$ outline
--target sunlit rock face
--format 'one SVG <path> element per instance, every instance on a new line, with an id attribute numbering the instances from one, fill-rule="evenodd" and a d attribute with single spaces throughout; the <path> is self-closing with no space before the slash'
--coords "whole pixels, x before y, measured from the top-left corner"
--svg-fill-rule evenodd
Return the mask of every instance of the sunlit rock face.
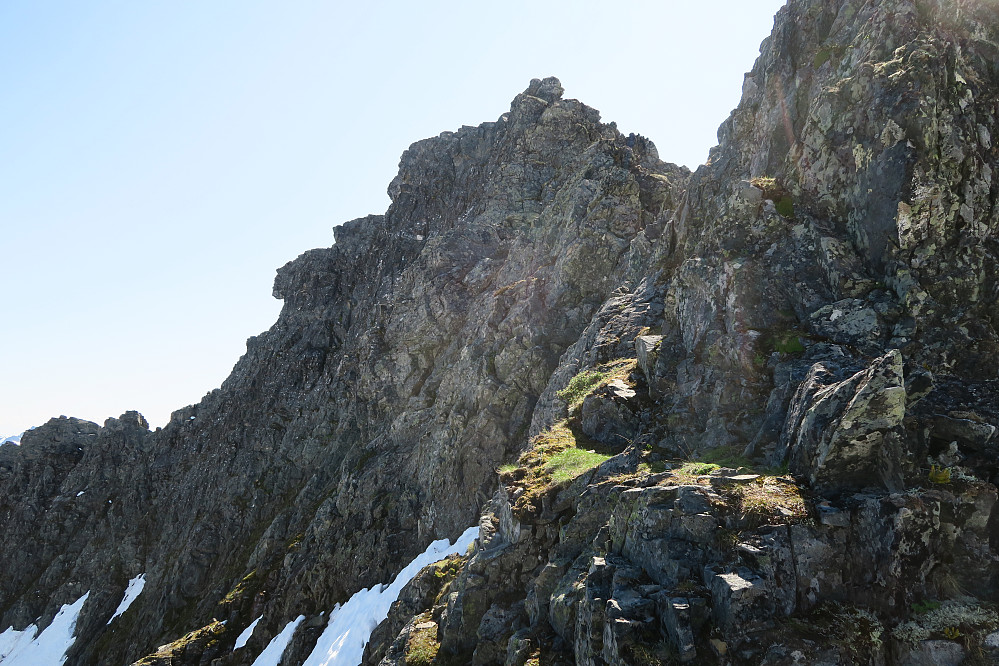
<path id="1" fill-rule="evenodd" d="M 332 248 L 311 250 L 279 270 L 273 292 L 285 305 L 273 328 L 252 340 L 227 382 L 153 433 L 134 411 L 99 425 L 62 417 L 26 433 L 20 446 L 0 446 L 0 513 L 4 567 L 0 567 L 0 629 L 48 625 L 59 609 L 84 597 L 66 663 L 248 664 L 282 650 L 284 665 L 310 660 L 335 608 L 361 589 L 385 583 L 432 542 L 480 525 L 473 550 L 417 574 L 368 646 L 364 663 L 400 664 L 657 663 L 799 664 L 916 664 L 994 658 L 999 645 L 999 512 L 995 511 L 999 450 L 996 241 L 999 153 L 999 7 L 994 0 L 840 2 L 792 0 L 782 10 L 707 163 L 694 173 L 660 161 L 655 146 L 638 135 L 624 136 L 550 78 L 532 81 L 498 120 L 415 143 L 403 155 L 387 212 L 342 224 Z M 131 581 L 144 574 L 145 587 L 111 623 Z"/>
<path id="2" fill-rule="evenodd" d="M 995 320 L 999 295 L 991 266 L 996 258 L 995 118 L 999 96 L 999 7 L 993 2 L 791 2 L 781 12 L 708 164 L 695 171 L 678 208 L 651 247 L 639 280 L 613 293 L 557 367 L 533 414 L 534 452 L 500 475 L 504 490 L 485 511 L 497 525 L 505 509 L 517 517 L 508 545 L 475 553 L 446 596 L 410 617 L 438 620 L 442 663 L 655 663 L 675 659 L 692 663 L 956 663 L 964 659 L 995 660 L 999 641 L 996 489 L 999 417 Z M 617 455 L 567 484 L 553 481 L 539 489 L 539 462 L 566 418 L 580 446 L 616 454 L 608 439 L 618 432 Z M 618 389 L 618 379 L 598 380 L 576 410 L 566 406 L 579 387 L 619 358 L 635 358 L 635 370 Z M 372 649 L 368 663 L 405 663 L 396 652 Z M 698 456 L 723 463 L 719 469 L 679 464 Z"/>

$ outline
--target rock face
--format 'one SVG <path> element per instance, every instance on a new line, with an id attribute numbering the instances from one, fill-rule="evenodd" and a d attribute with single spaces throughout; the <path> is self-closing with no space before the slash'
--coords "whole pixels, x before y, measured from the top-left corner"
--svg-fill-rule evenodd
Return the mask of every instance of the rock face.
<path id="1" fill-rule="evenodd" d="M 999 661 L 999 481 L 998 184 L 999 6 L 994 0 L 789 0 L 706 164 L 694 173 L 660 161 L 650 141 L 601 123 L 597 111 L 564 97 L 557 79 L 534 80 L 499 120 L 416 143 L 403 155 L 387 212 L 340 225 L 334 247 L 309 251 L 279 270 L 273 292 L 285 305 L 275 326 L 254 339 L 224 385 L 153 433 L 136 412 L 98 425 L 64 417 L 26 433 L 20 446 L 0 446 L 0 628 L 47 624 L 59 607 L 89 592 L 68 664 L 249 664 L 289 622 L 302 615 L 282 664 L 304 662 L 335 605 L 359 589 L 386 581 L 429 542 L 480 524 L 475 550 L 416 576 L 367 647 L 366 664 L 512 664 L 947 664 Z M 144 572 L 147 586 L 128 611 L 108 624 L 129 580 Z M 260 617 L 245 647 L 232 651 L 238 634 Z"/>

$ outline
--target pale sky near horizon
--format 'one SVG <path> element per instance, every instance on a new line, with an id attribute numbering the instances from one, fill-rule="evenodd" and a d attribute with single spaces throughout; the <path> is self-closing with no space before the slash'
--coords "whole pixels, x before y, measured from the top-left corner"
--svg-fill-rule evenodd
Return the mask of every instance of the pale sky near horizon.
<path id="1" fill-rule="evenodd" d="M 739 100 L 744 72 L 750 70 L 782 0 L 674 0 L 453 2 L 368 2 L 216 0 L 7 0 L 0 4 L 0 380 L 0 436 L 16 434 L 60 414 L 101 422 L 133 408 L 143 413 L 153 427 L 166 425 L 171 411 L 196 402 L 225 379 L 250 338 L 272 325 L 282 304 L 270 295 L 275 270 L 308 249 L 331 245 L 333 225 L 383 210 L 400 155 L 413 141 L 498 118 L 532 78 L 557 75 L 569 96 L 600 110 L 603 120 L 653 139 L 662 159 L 696 168 L 716 141 L 716 130 Z"/>

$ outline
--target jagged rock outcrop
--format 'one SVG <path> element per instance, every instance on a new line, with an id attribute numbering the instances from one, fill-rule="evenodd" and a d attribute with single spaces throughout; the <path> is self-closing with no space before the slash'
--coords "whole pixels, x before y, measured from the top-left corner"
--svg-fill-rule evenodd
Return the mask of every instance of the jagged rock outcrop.
<path id="1" fill-rule="evenodd" d="M 786 423 L 785 450 L 778 451 L 777 460 L 789 460 L 791 470 L 805 478 L 814 489 L 820 492 L 833 492 L 846 488 L 858 489 L 874 485 L 900 491 L 904 486 L 904 476 L 913 472 L 915 453 L 906 447 L 903 426 L 907 403 L 901 354 L 893 350 L 865 369 L 842 381 L 830 386 L 823 386 L 820 378 L 832 376 L 830 370 L 820 362 L 813 365 L 793 401 Z"/>
<path id="2" fill-rule="evenodd" d="M 461 627 L 441 626 L 439 663 L 649 663 L 886 664 L 994 663 L 998 660 L 996 462 L 996 292 L 988 265 L 996 259 L 995 126 L 999 8 L 994 2 L 791 2 L 782 11 L 708 164 L 694 173 L 682 204 L 654 245 L 640 285 L 612 296 L 568 352 L 539 401 L 531 428 L 543 453 L 577 383 L 619 356 L 636 358 L 626 397 L 608 383 L 590 393 L 568 422 L 582 449 L 618 429 L 646 451 L 617 487 L 597 473 L 583 488 L 554 485 L 537 512 L 521 512 L 520 539 L 492 580 L 515 580 L 475 605 L 508 613 L 506 659 L 474 660 L 475 619 Z M 649 475 L 659 460 L 712 453 L 715 459 L 749 456 L 765 474 L 725 474 L 693 483 L 688 475 Z M 520 471 L 503 476 L 510 497 L 538 496 L 536 473 Z M 786 464 L 804 487 L 802 515 L 783 501 L 788 482 L 771 470 Z M 423 611 L 446 618 L 469 591 Z M 582 519 L 588 526 L 567 554 L 558 544 Z M 707 498 L 688 515 L 676 502 L 692 493 Z M 543 560 L 522 582 L 525 551 Z M 607 498 L 597 510 L 590 500 L 601 488 Z M 751 507 L 770 509 L 761 526 Z M 914 209 L 922 221 L 913 236 Z"/>
<path id="3" fill-rule="evenodd" d="M 523 445 L 534 405 L 562 355 L 615 287 L 629 278 L 647 251 L 647 237 L 671 215 L 689 173 L 658 161 L 652 143 L 599 122 L 599 113 L 574 100 L 564 100 L 557 79 L 535 80 L 500 120 L 419 142 L 403 155 L 388 212 L 338 226 L 333 248 L 311 251 L 279 270 L 274 291 L 286 304 L 274 328 L 252 340 L 227 382 L 197 405 L 178 411 L 164 430 L 127 435 L 133 450 L 117 455 L 119 423 L 76 425 L 82 432 L 67 435 L 60 420 L 31 432 L 21 449 L 12 449 L 0 515 L 5 530 L 31 543 L 1 576 L 3 620 L 19 628 L 52 609 L 52 602 L 99 587 L 100 599 L 84 608 L 75 663 L 126 663 L 219 618 L 243 625 L 263 613 L 260 628 L 245 652 L 253 650 L 299 612 L 316 618 L 356 590 L 385 580 L 432 539 L 455 535 L 475 520 L 479 506 L 495 487 L 494 469 Z M 129 578 L 147 572 L 147 590 L 110 629 L 103 626 Z M 69 531 L 80 544 L 69 550 L 39 545 L 26 537 L 52 531 L 54 544 Z M 198 658 L 240 661 L 225 653 L 238 632 L 227 632 Z M 51 502 L 90 520 L 69 525 Z M 41 462 L 43 438 L 66 443 Z M 302 642 L 315 637 L 316 624 L 306 622 Z"/>
<path id="4" fill-rule="evenodd" d="M 999 153 L 999 7 L 994 0 L 789 0 L 706 164 L 693 173 L 660 161 L 650 141 L 620 134 L 581 102 L 564 99 L 557 79 L 534 80 L 499 120 L 416 143 L 403 155 L 387 212 L 343 224 L 332 248 L 311 250 L 279 270 L 273 292 L 285 305 L 275 327 L 254 339 L 224 385 L 153 433 L 135 412 L 97 424 L 57 418 L 0 450 L 0 510 L 5 566 L 0 569 L 0 623 L 20 629 L 88 593 L 69 664 L 248 664 L 288 623 L 301 616 L 283 663 L 301 664 L 322 632 L 331 609 L 359 589 L 383 582 L 430 542 L 480 522 L 480 539 L 468 558 L 453 558 L 415 577 L 367 648 L 366 664 L 415 664 L 414 644 L 439 664 L 634 663 L 803 664 L 945 664 L 999 659 L 999 437 L 999 282 L 995 276 Z M 145 572 L 146 588 L 127 611 L 108 624 L 128 581 Z M 261 618 L 245 648 L 232 651 L 237 634 Z"/>
<path id="5" fill-rule="evenodd" d="M 889 658 L 932 648 L 937 599 L 950 599 L 950 626 L 977 631 L 974 647 L 988 656 L 984 640 L 999 630 L 999 616 L 986 599 L 965 596 L 985 579 L 995 581 L 996 565 L 989 543 L 993 529 L 986 522 L 996 504 L 996 487 L 978 480 L 936 489 L 930 482 L 902 493 L 858 493 L 816 505 L 813 516 L 805 509 L 808 500 L 790 479 L 718 469 L 707 475 L 692 474 L 688 466 L 657 474 L 634 472 L 622 475 L 615 458 L 561 490 L 562 509 L 553 520 L 518 524 L 491 548 L 480 546 L 437 602 L 418 608 L 419 617 L 434 620 L 440 637 L 439 664 L 524 664 L 529 662 L 603 664 L 664 663 L 671 657 L 683 663 L 923 663 Z M 382 659 L 375 643 L 365 664 L 408 664 L 401 650 Z M 798 649 L 808 656 L 825 649 L 827 661 L 780 661 Z M 487 506 L 487 515 L 510 505 L 502 492 Z M 483 627 L 489 627 L 490 642 L 508 648 L 483 650 Z M 389 617 L 395 622 L 410 610 L 400 603 Z M 955 644 L 966 659 L 967 646 Z"/>

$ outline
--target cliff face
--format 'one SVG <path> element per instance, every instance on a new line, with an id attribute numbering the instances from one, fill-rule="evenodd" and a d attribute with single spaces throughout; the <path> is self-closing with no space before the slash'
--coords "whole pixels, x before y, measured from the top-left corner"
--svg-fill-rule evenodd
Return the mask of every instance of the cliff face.
<path id="1" fill-rule="evenodd" d="M 602 124 L 596 111 L 562 96 L 557 80 L 534 81 L 500 120 L 417 143 L 403 155 L 388 212 L 338 226 L 333 248 L 308 252 L 279 271 L 274 292 L 286 305 L 273 329 L 254 339 L 224 386 L 197 405 L 176 412 L 167 428 L 150 434 L 136 413 L 98 426 L 74 420 L 55 420 L 27 434 L 20 448 L 4 447 L 2 518 L 13 565 L 0 572 L 4 622 L 20 627 L 95 589 L 81 619 L 78 663 L 127 663 L 218 617 L 247 621 L 263 613 L 262 627 L 272 634 L 291 616 L 327 611 L 358 589 L 380 583 L 437 537 L 455 536 L 477 520 L 479 507 L 495 488 L 495 468 L 523 446 L 535 403 L 565 348 L 574 341 L 612 290 L 631 277 L 650 245 L 645 235 L 671 215 L 688 172 L 659 162 L 650 143 Z M 114 628 L 104 627 L 129 578 L 147 573 L 147 590 Z M 239 596 L 228 594 L 250 575 Z"/>
<path id="2" fill-rule="evenodd" d="M 248 664 L 291 619 L 303 615 L 283 663 L 301 663 L 322 631 L 328 612 L 358 589 L 386 581 L 427 544 L 480 521 L 480 539 L 470 556 L 416 577 L 368 647 L 367 663 L 422 663 L 413 646 L 425 646 L 440 663 L 616 663 L 919 664 L 995 658 L 999 642 L 999 511 L 995 511 L 999 453 L 997 228 L 999 77 L 999 5 L 993 0 L 792 0 L 783 8 L 706 165 L 694 172 L 661 162 L 647 139 L 621 135 L 584 104 L 564 99 L 557 79 L 534 80 L 499 120 L 416 143 L 403 155 L 387 212 L 338 226 L 334 247 L 307 252 L 278 271 L 274 292 L 285 304 L 275 327 L 254 339 L 224 385 L 153 433 L 135 412 L 98 425 L 58 418 L 0 449 L 0 518 L 5 566 L 0 569 L 0 626 L 20 629 L 88 593 L 69 664 L 185 663 Z M 128 611 L 107 625 L 129 579 L 145 572 L 147 585 Z M 245 649 L 232 651 L 238 633 L 263 616 Z"/>

